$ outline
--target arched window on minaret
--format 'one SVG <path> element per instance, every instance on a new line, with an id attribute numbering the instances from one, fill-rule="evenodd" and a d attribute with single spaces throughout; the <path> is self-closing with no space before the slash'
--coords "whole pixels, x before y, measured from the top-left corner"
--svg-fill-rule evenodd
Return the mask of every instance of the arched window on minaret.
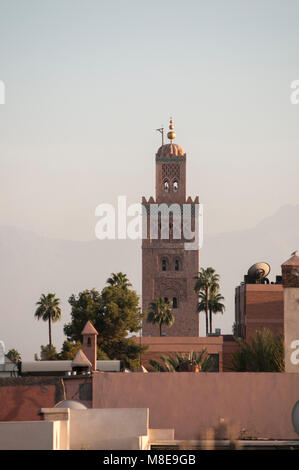
<path id="1" fill-rule="evenodd" d="M 176 192 L 177 192 L 179 188 L 178 182 L 179 181 L 175 180 L 173 182 L 173 191 Z"/>
<path id="2" fill-rule="evenodd" d="M 168 180 L 165 180 L 164 183 L 164 190 L 165 192 L 169 192 L 169 184 Z"/>
<path id="3" fill-rule="evenodd" d="M 177 297 L 173 297 L 172 302 L 172 306 L 174 309 L 178 308 L 178 301 Z"/>
<path id="4" fill-rule="evenodd" d="M 162 270 L 163 271 L 167 271 L 168 265 L 167 259 L 166 258 L 162 258 L 161 264 Z"/>
<path id="5" fill-rule="evenodd" d="M 178 271 L 180 270 L 180 263 L 179 259 L 175 259 L 175 270 Z"/>

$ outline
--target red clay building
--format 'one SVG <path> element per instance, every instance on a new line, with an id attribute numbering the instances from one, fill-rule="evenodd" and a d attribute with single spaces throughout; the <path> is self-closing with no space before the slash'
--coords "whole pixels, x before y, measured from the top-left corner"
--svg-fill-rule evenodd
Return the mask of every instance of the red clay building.
<path id="1" fill-rule="evenodd" d="M 245 283 L 235 288 L 235 329 L 236 335 L 247 340 L 257 331 L 266 327 L 276 335 L 283 332 L 284 315 L 283 306 L 283 287 L 280 283 L 258 284 Z"/>

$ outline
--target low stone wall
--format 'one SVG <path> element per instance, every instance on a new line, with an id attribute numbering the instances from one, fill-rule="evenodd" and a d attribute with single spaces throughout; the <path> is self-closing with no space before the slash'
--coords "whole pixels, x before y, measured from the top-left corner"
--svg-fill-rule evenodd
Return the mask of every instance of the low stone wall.
<path id="1" fill-rule="evenodd" d="M 283 373 L 127 373 L 95 373 L 93 380 L 93 408 L 149 408 L 150 428 L 174 428 L 176 439 L 199 439 L 204 438 L 208 429 L 213 428 L 217 439 L 226 438 L 231 432 L 236 437 L 280 439 L 299 439 L 292 426 L 291 415 L 292 409 L 299 397 L 299 374 Z"/>

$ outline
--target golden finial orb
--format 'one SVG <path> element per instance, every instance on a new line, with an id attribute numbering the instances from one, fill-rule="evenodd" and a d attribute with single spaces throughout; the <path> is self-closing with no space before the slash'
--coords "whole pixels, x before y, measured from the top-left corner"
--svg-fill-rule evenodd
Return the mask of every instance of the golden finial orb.
<path id="1" fill-rule="evenodd" d="M 167 134 L 168 139 L 171 140 L 175 139 L 176 135 L 174 131 L 173 119 L 171 116 L 170 120 L 170 124 L 169 127 L 170 131 Z"/>

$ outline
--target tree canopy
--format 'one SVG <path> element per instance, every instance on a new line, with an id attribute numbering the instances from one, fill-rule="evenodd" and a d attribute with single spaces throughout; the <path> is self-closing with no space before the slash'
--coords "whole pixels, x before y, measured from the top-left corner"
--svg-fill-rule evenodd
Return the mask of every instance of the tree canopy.
<path id="1" fill-rule="evenodd" d="M 71 322 L 64 326 L 64 333 L 66 334 L 68 341 L 74 342 L 82 341 L 82 337 L 81 333 L 88 319 L 98 332 L 98 358 L 102 356 L 112 359 L 124 360 L 125 366 L 134 369 L 138 368 L 140 355 L 145 348 L 137 344 L 128 334 L 140 331 L 141 325 L 142 313 L 139 306 L 139 298 L 124 274 L 120 273 L 112 274 L 107 281 L 108 285 L 103 288 L 101 292 L 95 289 L 87 290 L 81 292 L 77 295 L 71 295 L 69 302 L 72 308 L 71 313 Z"/>

